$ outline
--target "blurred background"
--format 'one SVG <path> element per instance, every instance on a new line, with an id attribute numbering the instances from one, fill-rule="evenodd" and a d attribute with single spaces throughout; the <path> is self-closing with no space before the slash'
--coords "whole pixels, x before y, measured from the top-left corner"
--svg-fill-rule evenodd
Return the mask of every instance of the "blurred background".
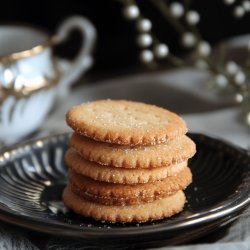
<path id="1" fill-rule="evenodd" d="M 139 50 L 135 43 L 136 32 L 133 22 L 126 21 L 122 15 L 122 6 L 121 2 L 113 0 L 100 1 L 98 0 L 87 0 L 83 1 L 69 0 L 64 0 L 59 2 L 50 0 L 36 1 L 24 1 L 11 0 L 5 1 L 5 5 L 1 12 L 0 18 L 0 22 L 23 22 L 38 26 L 47 30 L 51 33 L 55 32 L 57 27 L 65 18 L 75 14 L 82 15 L 90 19 L 97 29 L 98 35 L 94 58 L 95 58 L 95 64 L 87 74 L 85 79 L 89 79 L 103 78 L 111 76 L 144 71 L 146 68 L 138 62 L 138 56 Z M 193 1 L 191 8 L 198 11 L 202 17 L 198 27 L 205 40 L 209 41 L 213 45 L 224 39 L 237 35 L 249 32 L 250 15 L 246 15 L 242 18 L 238 19 L 232 18 L 232 6 L 227 6 L 221 1 L 201 0 L 203 1 Z M 153 23 L 153 31 L 163 42 L 167 42 L 170 49 L 174 54 L 181 55 L 188 52 L 180 47 L 177 41 L 179 36 L 155 8 L 151 0 L 138 0 L 137 2 L 145 16 L 150 18 Z M 74 56 L 78 48 L 78 34 L 73 34 L 69 42 L 58 48 L 64 56 Z"/>

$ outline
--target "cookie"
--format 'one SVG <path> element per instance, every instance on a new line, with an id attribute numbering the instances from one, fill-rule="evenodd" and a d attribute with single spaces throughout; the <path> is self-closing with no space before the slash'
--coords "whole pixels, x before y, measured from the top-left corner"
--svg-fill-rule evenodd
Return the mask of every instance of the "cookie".
<path id="1" fill-rule="evenodd" d="M 171 165 L 167 167 L 149 168 L 141 169 L 118 168 L 107 166 L 102 165 L 92 162 L 88 161 L 84 159 L 73 149 L 68 149 L 65 155 L 65 161 L 68 167 L 77 173 L 91 178 L 95 180 L 107 182 L 127 184 L 131 184 L 152 182 L 156 181 L 161 180 L 169 176 L 173 176 L 177 174 L 187 166 L 187 161 L 177 164 Z"/>
<path id="2" fill-rule="evenodd" d="M 66 115 L 66 122 L 77 133 L 96 140 L 110 143 L 126 145 L 152 145 L 166 142 L 187 133 L 187 128 L 185 122 L 176 114 L 165 109 L 152 105 L 142 103 L 123 100 L 100 100 L 86 103 L 74 107 L 69 110 Z"/>
<path id="3" fill-rule="evenodd" d="M 180 212 L 183 208 L 185 203 L 185 196 L 183 192 L 179 191 L 173 195 L 162 199 L 157 200 L 151 203 L 147 203 L 138 205 L 122 206 L 108 206 L 101 204 L 96 203 L 79 197 L 71 191 L 70 187 L 65 187 L 63 194 L 63 199 L 64 203 L 68 208 L 81 215 L 86 217 L 90 217 L 96 220 L 106 221 L 111 222 L 142 222 L 146 221 L 157 220 L 169 217 L 175 214 Z"/>
<path id="4" fill-rule="evenodd" d="M 165 178 L 165 179 L 151 183 L 131 185 L 125 184 L 119 184 L 109 183 L 92 180 L 92 179 L 76 173 L 69 169 L 68 177 L 69 183 L 72 189 L 72 191 L 82 198 L 107 205 L 129 205 L 140 204 L 153 201 L 170 195 L 180 190 L 184 189 L 191 183 L 192 179 L 192 175 L 189 168 L 185 167 L 178 175 Z"/>
<path id="5" fill-rule="evenodd" d="M 174 140 L 164 144 L 153 145 L 149 146 L 127 146 L 117 145 L 95 141 L 83 136 L 74 133 L 71 137 L 68 142 L 70 146 L 74 148 L 83 157 L 88 160 L 96 162 L 103 165 L 107 165 L 116 167 L 131 168 L 152 168 L 166 166 L 179 163 L 187 160 L 193 156 L 196 151 L 195 143 L 188 137 L 184 135 L 184 136 L 179 137 Z"/>

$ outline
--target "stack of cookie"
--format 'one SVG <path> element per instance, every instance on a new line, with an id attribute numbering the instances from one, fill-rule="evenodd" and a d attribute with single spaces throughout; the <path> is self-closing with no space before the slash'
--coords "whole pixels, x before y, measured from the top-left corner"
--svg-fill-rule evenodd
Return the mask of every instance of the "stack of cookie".
<path id="1" fill-rule="evenodd" d="M 192 181 L 192 175 L 188 166 L 188 159 L 195 154 L 195 143 L 185 135 L 187 131 L 185 123 L 179 116 L 165 109 L 143 103 L 121 100 L 100 100 L 75 106 L 67 112 L 66 120 L 68 125 L 75 131 L 69 140 L 70 147 L 66 153 L 65 160 L 68 167 L 68 184 L 63 193 L 63 200 L 66 206 L 79 214 L 99 220 L 114 222 L 136 222 L 161 219 L 177 213 L 183 209 L 185 198 L 183 191 Z"/>

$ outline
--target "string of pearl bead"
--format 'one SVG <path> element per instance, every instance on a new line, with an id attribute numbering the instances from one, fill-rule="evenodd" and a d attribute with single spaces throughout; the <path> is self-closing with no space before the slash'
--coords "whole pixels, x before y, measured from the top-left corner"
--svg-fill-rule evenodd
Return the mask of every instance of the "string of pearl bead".
<path id="1" fill-rule="evenodd" d="M 241 4 L 239 4 L 235 5 L 236 1 L 237 0 L 223 0 L 223 3 L 226 5 L 230 6 L 234 5 L 233 10 L 233 14 L 235 18 L 242 18 L 246 13 L 250 12 L 250 2 L 249 0 L 245 0 L 241 1 Z"/>
<path id="2" fill-rule="evenodd" d="M 135 4 L 125 6 L 123 13 L 126 19 L 135 21 L 136 30 L 140 33 L 137 37 L 137 44 L 142 50 L 140 54 L 140 61 L 147 64 L 157 60 L 167 58 L 170 54 L 168 46 L 164 43 L 160 43 L 151 35 L 152 23 L 148 18 L 143 18 L 138 7 L 134 1 Z M 234 99 L 237 103 L 244 103 L 249 102 L 250 106 L 250 91 L 247 82 L 246 73 L 242 70 L 238 64 L 232 61 L 230 61 L 225 64 L 224 72 L 220 73 L 220 70 L 215 69 L 215 75 L 214 79 L 217 86 L 222 89 L 232 86 L 235 92 Z M 209 63 L 205 60 L 211 53 L 211 46 L 207 41 L 203 41 L 192 32 L 187 29 L 181 36 L 181 44 L 188 49 L 196 49 L 197 55 L 196 65 L 204 65 L 201 67 L 209 70 Z M 197 25 L 200 20 L 200 16 L 198 12 L 194 10 L 190 10 L 186 11 L 183 5 L 179 2 L 174 1 L 168 5 L 169 12 L 173 19 L 179 22 L 185 22 L 191 27 Z M 242 18 L 246 13 L 250 12 L 250 0 L 242 0 L 241 3 L 236 5 L 236 0 L 222 0 L 225 5 L 233 6 L 233 15 L 237 18 Z M 245 122 L 250 126 L 250 111 L 245 113 Z M 249 51 L 250 49 L 250 42 L 249 44 Z"/>
<path id="3" fill-rule="evenodd" d="M 138 7 L 139 6 L 133 5 L 128 5 L 124 7 L 123 13 L 124 17 L 128 20 L 135 20 L 136 22 L 135 24 L 136 30 L 141 33 L 137 36 L 137 45 L 141 48 L 143 49 L 140 54 L 140 58 L 141 62 L 146 63 L 150 63 L 154 61 L 156 59 L 162 59 L 167 57 L 169 53 L 169 49 L 167 45 L 163 43 L 157 43 L 149 32 L 151 32 L 152 27 L 152 23 L 149 19 L 140 17 L 142 16 Z M 150 48 L 154 44 L 153 48 L 151 50 Z"/>

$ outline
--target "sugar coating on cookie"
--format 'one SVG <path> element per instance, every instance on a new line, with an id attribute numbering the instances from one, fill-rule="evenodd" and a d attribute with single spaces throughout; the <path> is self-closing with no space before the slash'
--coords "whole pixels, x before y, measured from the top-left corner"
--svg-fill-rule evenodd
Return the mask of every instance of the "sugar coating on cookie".
<path id="1" fill-rule="evenodd" d="M 97 163 L 86 160 L 79 155 L 74 149 L 70 148 L 65 155 L 65 161 L 69 169 L 71 169 L 75 172 L 82 175 L 89 177 L 95 180 L 107 182 L 126 184 L 135 184 L 152 182 L 156 181 L 161 180 L 169 176 L 173 176 L 177 174 L 187 166 L 187 160 L 180 163 L 164 167 L 152 168 L 124 168 L 120 167 L 118 168 L 110 166 L 101 165 Z"/>
<path id="2" fill-rule="evenodd" d="M 116 167 L 127 168 L 153 168 L 172 165 L 185 161 L 194 155 L 196 151 L 196 147 L 194 142 L 190 138 L 185 135 L 179 137 L 167 143 L 148 146 L 142 146 L 116 145 L 108 143 L 94 141 L 84 136 L 78 135 L 77 133 L 73 133 L 69 140 L 69 145 L 73 148 L 84 158 L 90 161 L 93 161 L 103 165 L 107 165 Z"/>
<path id="3" fill-rule="evenodd" d="M 143 103 L 123 100 L 99 100 L 92 102 L 81 104 L 72 108 L 67 112 L 66 117 L 67 124 L 75 131 L 79 134 L 89 137 L 95 140 L 117 144 L 128 145 L 152 145 L 160 143 L 164 143 L 179 136 L 183 135 L 188 131 L 185 122 L 176 114 L 165 109 L 156 106 Z"/>
<path id="4" fill-rule="evenodd" d="M 91 217 L 97 220 L 102 220 L 112 222 L 140 222 L 156 220 L 169 217 L 175 214 L 180 212 L 183 208 L 185 203 L 185 196 L 183 191 L 179 191 L 171 196 L 161 199 L 155 201 L 150 203 L 146 203 L 137 205 L 121 206 L 108 206 L 100 204 L 81 198 L 73 193 L 68 186 L 64 189 L 63 198 L 64 204 L 75 212 L 86 217 Z"/>
<path id="5" fill-rule="evenodd" d="M 92 180 L 92 179 L 76 173 L 69 169 L 68 179 L 69 177 L 69 183 L 74 193 L 83 198 L 107 205 L 123 205 L 140 204 L 153 201 L 159 199 L 163 198 L 172 194 L 180 190 L 184 190 L 192 181 L 192 175 L 190 170 L 187 166 L 175 176 L 172 176 L 156 182 L 151 183 L 139 184 L 135 185 L 123 184 L 119 184 L 109 183 Z"/>

